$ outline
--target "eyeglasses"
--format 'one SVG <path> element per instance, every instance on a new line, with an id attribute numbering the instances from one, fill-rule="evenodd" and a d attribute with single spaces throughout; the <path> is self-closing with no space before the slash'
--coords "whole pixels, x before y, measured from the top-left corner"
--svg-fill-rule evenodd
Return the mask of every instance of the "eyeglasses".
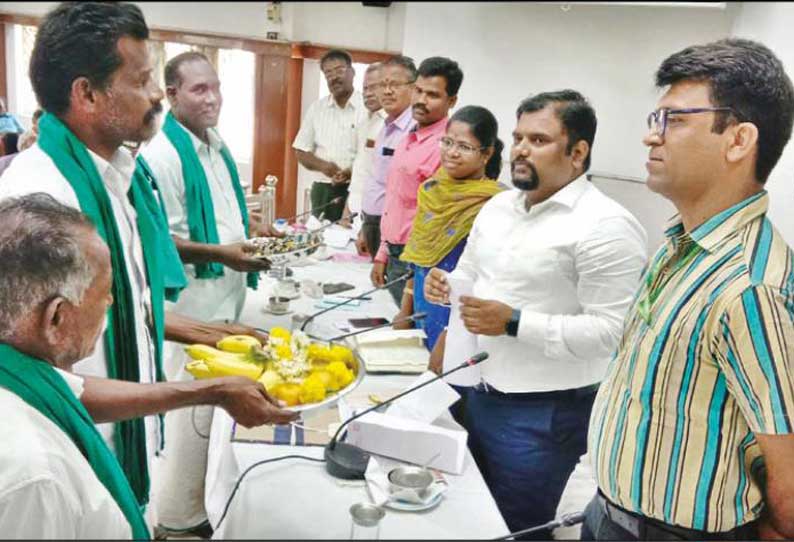
<path id="1" fill-rule="evenodd" d="M 386 90 L 395 91 L 402 87 L 414 84 L 414 81 L 398 82 L 392 81 L 384 83 L 379 83 L 369 86 L 375 90 Z"/>
<path id="2" fill-rule="evenodd" d="M 455 141 L 448 137 L 442 137 L 439 142 L 440 147 L 442 151 L 449 151 L 456 148 L 460 154 L 470 156 L 485 148 L 483 147 L 475 147 L 466 143 L 459 142 Z"/>
<path id="3" fill-rule="evenodd" d="M 660 108 L 650 113 L 647 118 L 647 123 L 649 130 L 653 130 L 663 141 L 666 130 L 669 116 L 674 115 L 693 114 L 707 112 L 731 112 L 735 114 L 735 111 L 729 107 L 703 107 L 701 108 L 692 108 L 678 109 Z"/>

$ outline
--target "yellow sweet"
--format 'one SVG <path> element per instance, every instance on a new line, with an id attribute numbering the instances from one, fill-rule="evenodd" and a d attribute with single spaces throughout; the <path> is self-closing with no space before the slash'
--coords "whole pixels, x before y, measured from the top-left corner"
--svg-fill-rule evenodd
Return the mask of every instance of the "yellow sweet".
<path id="1" fill-rule="evenodd" d="M 336 380 L 339 389 L 342 389 L 352 382 L 356 375 L 341 361 L 334 361 L 328 365 L 326 369 Z"/>
<path id="2" fill-rule="evenodd" d="M 320 402 L 324 400 L 326 396 L 326 387 L 322 379 L 318 375 L 314 374 L 304 379 L 303 383 L 300 385 L 299 398 L 300 403 L 304 404 Z"/>
<path id="3" fill-rule="evenodd" d="M 291 335 L 290 331 L 284 328 L 280 327 L 274 327 L 270 329 L 269 333 L 269 337 L 283 340 L 285 343 L 289 343 L 291 340 Z"/>
<path id="4" fill-rule="evenodd" d="M 295 383 L 284 383 L 276 385 L 270 393 L 276 398 L 285 402 L 287 406 L 294 406 L 300 403 L 299 397 L 301 386 Z"/>
<path id="5" fill-rule="evenodd" d="M 340 361 L 344 363 L 348 366 L 351 366 L 353 363 L 353 352 L 348 348 L 341 345 L 332 345 L 330 348 L 330 353 L 333 361 Z"/>
<path id="6" fill-rule="evenodd" d="M 321 380 L 324 384 L 326 390 L 329 391 L 334 392 L 339 390 L 339 386 L 337 380 L 337 378 L 326 370 L 320 369 L 313 369 L 312 374 Z"/>
<path id="7" fill-rule="evenodd" d="M 288 360 L 293 359 L 293 353 L 291 348 L 289 344 L 282 344 L 275 347 L 275 353 L 277 358 L 284 360 Z"/>
<path id="8" fill-rule="evenodd" d="M 328 347 L 320 344 L 313 343 L 309 345 L 307 352 L 307 359 L 318 364 L 326 363 L 334 361 L 331 351 Z"/>

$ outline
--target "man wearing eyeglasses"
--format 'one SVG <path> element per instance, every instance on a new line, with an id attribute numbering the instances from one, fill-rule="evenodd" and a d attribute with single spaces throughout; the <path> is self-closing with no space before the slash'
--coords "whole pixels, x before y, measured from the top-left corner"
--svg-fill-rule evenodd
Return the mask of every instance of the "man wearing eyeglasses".
<path id="1" fill-rule="evenodd" d="M 411 100 L 414 83 L 417 77 L 417 71 L 412 58 L 400 55 L 391 58 L 384 63 L 381 72 L 381 79 L 377 88 L 377 95 L 386 117 L 384 124 L 377 136 L 375 143 L 372 172 L 364 181 L 361 206 L 362 214 L 362 228 L 360 234 L 369 254 L 374 258 L 380 246 L 380 224 L 384 206 L 386 186 L 386 175 L 397 145 L 415 125 L 412 115 Z"/>
<path id="2" fill-rule="evenodd" d="M 310 106 L 293 143 L 299 163 L 310 171 L 311 189 L 311 208 L 315 217 L 322 215 L 332 222 L 341 218 L 348 193 L 348 186 L 351 176 L 351 169 L 356 153 L 357 134 L 356 127 L 365 113 L 361 94 L 354 90 L 353 83 L 355 72 L 352 65 L 352 57 L 345 51 L 334 49 L 327 52 L 320 60 L 320 68 L 326 80 L 330 95 L 319 99 Z M 336 197 L 342 200 L 331 203 Z"/>
<path id="3" fill-rule="evenodd" d="M 626 321 L 622 340 L 595 401 L 589 429 L 589 452 L 600 492 L 587 507 L 582 539 L 727 540 L 794 538 L 794 269 L 794 254 L 766 216 L 770 198 L 763 186 L 790 137 L 794 120 L 794 88 L 779 59 L 766 46 L 747 40 L 729 39 L 681 50 L 664 60 L 656 74 L 656 86 L 666 89 L 648 120 L 649 130 L 643 141 L 649 148 L 647 187 L 672 201 L 679 212 L 665 232 L 667 238 L 651 261 Z"/>
<path id="4" fill-rule="evenodd" d="M 458 92 L 463 80 L 463 73 L 457 63 L 445 57 L 429 57 L 420 64 L 411 97 L 411 112 L 416 125 L 396 147 L 387 175 L 383 214 L 381 220 L 381 242 L 374 260 L 370 278 L 376 287 L 407 273 L 409 264 L 399 259 L 409 236 L 416 211 L 418 187 L 440 167 L 440 154 L 439 141 L 445 133 L 449 110 L 456 104 Z M 401 307 L 405 284 L 400 282 L 390 286 L 389 290 L 397 305 Z M 410 289 L 405 289 L 405 295 L 411 295 Z"/>
<path id="5" fill-rule="evenodd" d="M 490 359 L 481 365 L 482 382 L 466 393 L 465 425 L 469 432 L 469 447 L 511 532 L 552 521 L 564 485 L 586 448 L 588 420 L 595 393 L 618 342 L 622 324 L 647 258 L 645 231 L 629 212 L 599 191 L 586 178 L 597 126 L 595 111 L 578 91 L 564 90 L 534 95 L 518 105 L 511 152 L 512 189 L 493 196 L 482 208 L 474 222 L 464 251 L 451 277 L 472 281 L 472 296 L 461 296 L 461 316 L 466 329 L 477 336 L 477 348 L 490 353 Z M 433 268 L 425 279 L 424 295 L 431 303 L 448 302 L 449 288 L 444 270 Z M 542 540 L 550 537 L 549 531 L 536 533 Z M 448 330 L 447 344 L 456 339 Z"/>

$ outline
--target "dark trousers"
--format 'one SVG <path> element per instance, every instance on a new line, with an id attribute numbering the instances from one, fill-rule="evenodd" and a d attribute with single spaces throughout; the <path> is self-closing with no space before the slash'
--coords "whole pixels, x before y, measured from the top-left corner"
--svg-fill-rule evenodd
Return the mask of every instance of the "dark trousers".
<path id="1" fill-rule="evenodd" d="M 757 522 L 752 522 L 738 527 L 728 532 L 711 532 L 688 529 L 667 524 L 657 520 L 629 512 L 612 504 L 610 509 L 611 519 L 607 514 L 606 505 L 603 496 L 596 496 L 585 509 L 585 520 L 582 526 L 580 539 L 589 541 L 602 540 L 663 540 L 667 541 L 684 540 L 753 540 L 758 539 L 757 528 Z"/>
<path id="2" fill-rule="evenodd" d="M 408 272 L 410 268 L 410 264 L 399 259 L 405 245 L 397 245 L 387 244 L 388 254 L 388 260 L 386 268 L 386 280 L 387 282 L 398 278 Z M 392 285 L 388 289 L 398 307 L 401 307 L 403 291 L 405 286 L 406 281 L 402 281 Z"/>
<path id="3" fill-rule="evenodd" d="M 597 386 L 553 392 L 504 394 L 494 390 L 486 391 L 482 384 L 469 390 L 466 397 L 465 414 L 466 427 L 469 432 L 469 447 L 508 527 L 512 532 L 543 524 L 553 519 L 564 487 L 580 457 L 586 450 L 586 437 L 589 417 Z M 527 536 L 531 539 L 551 539 L 551 532 L 544 530 Z"/>
<path id="4" fill-rule="evenodd" d="M 323 218 L 333 222 L 341 218 L 344 210 L 344 206 L 348 195 L 348 184 L 341 184 L 335 185 L 328 183 L 313 182 L 310 195 L 313 216 L 319 218 L 322 213 Z M 342 196 L 342 200 L 339 202 L 320 209 L 320 207 L 326 204 L 338 196 Z"/>
<path id="5" fill-rule="evenodd" d="M 370 215 L 362 211 L 362 230 L 367 249 L 371 257 L 373 260 L 380 246 L 381 239 L 380 236 L 380 229 L 381 215 Z"/>

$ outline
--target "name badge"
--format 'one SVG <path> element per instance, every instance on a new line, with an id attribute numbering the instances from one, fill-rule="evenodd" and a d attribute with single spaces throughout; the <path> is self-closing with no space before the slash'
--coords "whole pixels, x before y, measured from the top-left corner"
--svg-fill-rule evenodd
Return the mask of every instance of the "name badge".
<path id="1" fill-rule="evenodd" d="M 382 151 L 382 155 L 385 156 L 393 156 L 394 152 L 394 149 L 392 148 L 383 147 Z"/>
<path id="2" fill-rule="evenodd" d="M 375 144 L 375 141 L 371 139 L 367 139 L 365 144 L 366 148 L 374 148 Z"/>

